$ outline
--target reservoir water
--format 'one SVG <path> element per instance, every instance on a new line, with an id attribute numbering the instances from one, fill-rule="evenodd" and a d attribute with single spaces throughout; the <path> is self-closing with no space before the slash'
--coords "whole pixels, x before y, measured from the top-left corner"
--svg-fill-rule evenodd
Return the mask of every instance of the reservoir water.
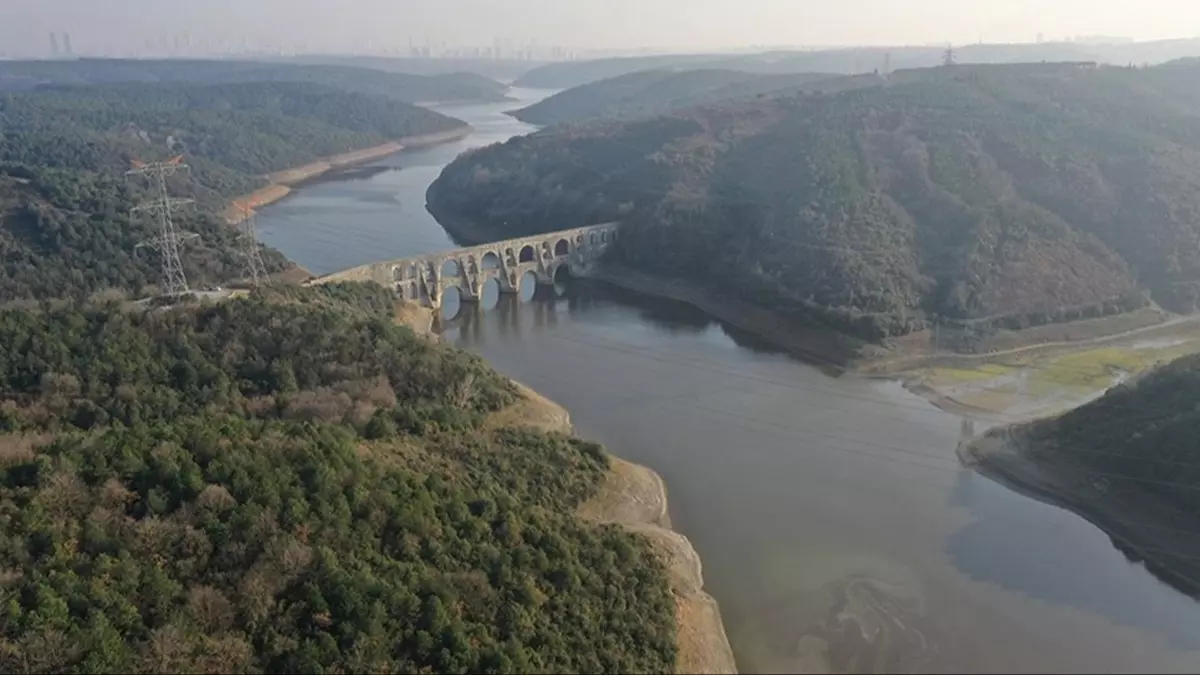
<path id="1" fill-rule="evenodd" d="M 960 468 L 954 453 L 959 438 L 984 430 L 972 422 L 940 411 L 891 382 L 835 377 L 777 352 L 688 308 L 580 281 L 556 296 L 521 302 L 506 298 L 492 311 L 467 310 L 446 329 L 447 338 L 486 357 L 495 367 L 568 407 L 581 435 L 604 443 L 615 453 L 658 470 L 669 488 L 673 525 L 692 540 L 703 561 L 707 589 L 718 599 L 741 672 L 896 672 L 1199 671 L 1200 667 L 1200 604 L 1166 586 L 1120 554 L 1100 531 L 1067 511 L 1030 500 Z M 313 184 L 259 215 L 265 242 L 316 273 L 454 246 L 423 206 L 426 187 L 458 152 L 533 130 L 502 113 L 547 94 L 517 89 L 518 103 L 439 107 L 477 129 L 463 142 L 391 157 L 367 177 Z"/>

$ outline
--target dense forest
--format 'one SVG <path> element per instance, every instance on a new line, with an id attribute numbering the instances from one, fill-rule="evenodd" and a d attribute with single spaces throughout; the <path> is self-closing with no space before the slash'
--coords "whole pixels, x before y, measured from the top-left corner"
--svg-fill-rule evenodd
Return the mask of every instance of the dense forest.
<path id="1" fill-rule="evenodd" d="M 122 84 L 99 87 L 64 87 L 0 96 L 0 130 L 4 135 L 0 160 L 48 167 L 104 171 L 126 167 L 129 156 L 178 153 L 186 154 L 199 182 L 227 196 L 243 192 L 258 175 L 295 166 L 325 156 L 367 147 L 405 136 L 439 132 L 462 126 L 462 122 L 419 107 L 379 96 L 347 93 L 328 86 L 296 83 L 248 83 L 213 85 L 167 84 Z M 240 174 L 241 184 L 225 185 L 224 180 L 238 180 Z"/>
<path id="2" fill-rule="evenodd" d="M 511 384 L 472 355 L 420 338 L 392 321 L 392 293 L 376 285 L 262 289 L 248 298 L 211 305 L 130 312 L 116 305 L 79 304 L 41 311 L 0 310 L 0 429 L 0 514 L 0 670 L 10 672 L 668 672 L 675 659 L 674 605 L 664 569 L 645 540 L 616 527 L 585 524 L 571 514 L 605 476 L 609 459 L 598 446 L 563 436 L 491 425 L 486 420 L 517 396 Z"/>
<path id="3" fill-rule="evenodd" d="M 641 71 L 584 85 L 561 92 L 511 114 L 522 121 L 542 126 L 598 118 L 613 119 L 645 117 L 689 107 L 766 94 L 795 91 L 818 84 L 834 76 L 817 74 L 767 75 L 728 70 L 657 70 Z"/>
<path id="4" fill-rule="evenodd" d="M 1200 300 L 1200 65 L 1182 62 L 1153 68 L 1096 67 L 1090 64 L 959 66 L 895 72 L 869 86 L 832 80 L 809 91 L 694 108 L 645 119 L 558 126 L 462 156 L 429 189 L 430 206 L 447 222 L 469 218 L 498 238 L 612 220 L 626 223 L 615 254 L 626 265 L 679 279 L 872 339 L 907 333 L 934 320 L 986 331 L 1121 312 L 1153 300 L 1172 310 L 1192 311 Z"/>
<path id="5" fill-rule="evenodd" d="M 143 196 L 144 185 L 124 179 L 132 158 L 151 160 L 183 153 L 192 171 L 171 181 L 173 194 L 197 198 L 197 206 L 180 212 L 181 227 L 201 237 L 189 243 L 184 259 L 191 280 L 201 284 L 237 277 L 238 265 L 231 233 L 215 215 L 232 198 L 265 185 L 263 174 L 303 164 L 327 155 L 365 148 L 404 136 L 442 131 L 462 126 L 460 121 L 386 97 L 351 93 L 317 84 L 277 83 L 205 85 L 136 83 L 86 87 L 59 87 L 0 95 L 0 295 L 0 303 L 21 299 L 87 295 L 110 287 L 134 293 L 158 277 L 158 261 L 151 251 L 136 252 L 134 247 L 154 234 L 154 226 L 144 218 L 130 218 L 130 208 Z M 276 270 L 285 262 L 273 253 L 267 263 Z"/>
<path id="6" fill-rule="evenodd" d="M 0 91 L 21 91 L 50 86 L 172 83 L 202 85 L 246 83 L 304 83 L 328 86 L 352 93 L 379 95 L 410 103 L 437 101 L 496 101 L 504 99 L 508 86 L 471 73 L 451 73 L 428 76 L 384 71 L 372 68 L 333 64 L 308 64 L 268 63 L 248 61 L 79 59 L 68 61 L 0 61 Z"/>
<path id="7" fill-rule="evenodd" d="M 0 279 L 0 302 L 7 303 L 17 300 L 33 302 L 53 298 L 82 298 L 102 290 L 134 295 L 158 281 L 159 261 L 155 251 L 137 247 L 157 234 L 155 224 L 145 217 L 130 218 L 133 194 L 121 175 L 0 164 Z M 211 214 L 199 209 L 183 209 L 175 216 L 180 229 L 200 235 L 187 243 L 182 259 L 187 276 L 196 286 L 240 278 L 243 269 L 235 232 Z M 283 269 L 287 263 L 279 253 L 268 249 L 262 254 L 270 272 Z"/>

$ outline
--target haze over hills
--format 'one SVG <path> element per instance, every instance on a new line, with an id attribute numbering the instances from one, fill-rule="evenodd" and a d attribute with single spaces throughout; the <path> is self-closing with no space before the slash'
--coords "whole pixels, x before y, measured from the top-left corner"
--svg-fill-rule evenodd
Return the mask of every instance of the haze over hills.
<path id="1" fill-rule="evenodd" d="M 1140 70 L 1059 63 L 1003 66 L 962 66 L 898 72 L 875 85 L 833 93 L 807 93 L 684 110 L 648 119 L 561 126 L 465 155 L 449 166 L 429 190 L 430 206 L 445 221 L 468 220 L 494 239 L 615 219 L 626 222 L 617 259 L 643 272 L 678 279 L 810 321 L 875 339 L 919 329 L 935 317 L 985 331 L 1114 313 L 1143 305 L 1146 294 L 1170 310 L 1193 311 L 1200 297 L 1200 68 L 1182 63 Z"/>
<path id="2" fill-rule="evenodd" d="M 438 101 L 502 101 L 509 87 L 479 75 L 459 72 L 426 76 L 344 65 L 328 64 L 297 65 L 265 63 L 250 61 L 160 60 L 82 59 L 74 61 L 0 61 L 0 91 L 26 90 L 44 86 L 132 83 L 182 83 L 199 84 L 295 82 L 326 85 L 357 93 L 376 94 L 411 103 Z"/>
<path id="3" fill-rule="evenodd" d="M 511 114 L 522 121 L 542 126 L 598 118 L 618 119 L 649 116 L 683 108 L 764 94 L 796 91 L 811 86 L 819 87 L 821 83 L 837 76 L 811 73 L 769 75 L 727 70 L 663 70 L 637 72 L 583 85 L 561 92 Z"/>
<path id="4" fill-rule="evenodd" d="M 427 58 L 357 55 L 318 55 L 314 54 L 272 58 L 267 61 L 300 64 L 322 64 L 361 67 L 390 72 L 431 76 L 464 73 L 472 73 L 499 82 L 511 82 L 527 72 L 545 64 L 541 61 L 536 61 L 500 58 L 481 58 L 451 57 Z"/>
<path id="5" fill-rule="evenodd" d="M 516 80 L 516 86 L 564 89 L 641 70 L 670 68 L 735 70 L 762 73 L 825 73 L 848 74 L 936 66 L 943 62 L 946 46 L 928 47 L 897 46 L 893 47 L 856 47 L 799 51 L 779 51 L 737 55 L 713 54 L 658 55 L 548 64 L 532 70 Z M 1092 61 L 1117 65 L 1157 64 L 1188 56 L 1200 56 L 1200 39 L 1180 39 L 1134 43 L 1106 44 L 1056 43 L 1028 44 L 972 44 L 955 46 L 956 59 L 962 63 L 1007 63 L 1053 61 Z"/>

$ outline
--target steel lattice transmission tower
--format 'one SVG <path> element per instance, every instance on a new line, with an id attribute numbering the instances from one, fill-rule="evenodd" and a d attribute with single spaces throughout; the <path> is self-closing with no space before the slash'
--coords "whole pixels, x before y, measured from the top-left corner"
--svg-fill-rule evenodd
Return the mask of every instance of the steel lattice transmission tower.
<path id="1" fill-rule="evenodd" d="M 163 296 L 176 297 L 190 292 L 180 258 L 181 242 L 198 236 L 193 234 L 180 234 L 175 227 L 171 213 L 179 207 L 193 202 L 195 200 L 170 197 L 167 190 L 166 179 L 180 171 L 188 171 L 188 166 L 182 163 L 182 155 L 163 162 L 153 162 L 149 163 L 133 160 L 133 169 L 126 173 L 130 176 L 145 176 L 157 194 L 157 198 L 134 207 L 133 213 L 150 213 L 157 216 L 160 235 L 137 245 L 157 248 L 161 253 L 161 288 Z"/>
<path id="2" fill-rule="evenodd" d="M 244 214 L 240 227 L 240 236 L 244 265 L 244 277 L 255 287 L 268 282 L 269 276 L 261 256 L 261 246 L 257 235 L 256 220 L 256 213 L 249 205 L 235 202 L 235 206 Z"/>

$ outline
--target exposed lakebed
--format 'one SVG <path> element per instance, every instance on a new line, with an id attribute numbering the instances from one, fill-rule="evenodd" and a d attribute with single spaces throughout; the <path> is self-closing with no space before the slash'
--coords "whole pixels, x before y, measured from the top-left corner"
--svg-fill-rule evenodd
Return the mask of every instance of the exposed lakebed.
<path id="1" fill-rule="evenodd" d="M 497 368 L 566 406 L 581 434 L 609 445 L 616 454 L 658 470 L 668 485 L 673 526 L 692 540 L 703 561 L 707 589 L 717 598 L 742 671 L 895 671 L 1196 670 L 1200 665 L 1200 605 L 1166 586 L 1126 559 L 1098 529 L 1069 512 L 1019 495 L 960 466 L 954 451 L 961 437 L 984 431 L 982 424 L 944 413 L 895 382 L 831 377 L 685 307 L 589 283 L 578 283 L 563 296 L 521 304 L 505 299 L 491 311 L 467 312 L 449 327 L 446 337 L 487 357 Z M 424 191 L 446 162 L 466 149 L 533 129 L 502 114 L 545 94 L 516 90 L 523 102 L 438 108 L 472 124 L 477 132 L 463 141 L 393 156 L 376 165 L 384 170 L 309 186 L 260 213 L 263 239 L 317 274 L 378 260 L 451 248 L 450 238 L 424 209 Z"/>

